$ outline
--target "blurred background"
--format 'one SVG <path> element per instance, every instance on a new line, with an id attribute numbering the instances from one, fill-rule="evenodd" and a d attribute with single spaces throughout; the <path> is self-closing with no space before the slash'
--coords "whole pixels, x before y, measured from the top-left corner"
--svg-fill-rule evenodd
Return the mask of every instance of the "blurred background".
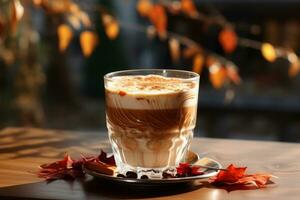
<path id="1" fill-rule="evenodd" d="M 52 0 L 0 0 L 0 128 L 20 126 L 99 132 L 105 133 L 105 117 L 103 76 L 108 72 L 128 69 L 151 68 L 180 69 L 194 71 L 201 74 L 198 117 L 196 136 L 300 142 L 300 79 L 298 74 L 300 66 L 298 57 L 300 44 L 300 1 L 293 0 L 183 0 Z"/>

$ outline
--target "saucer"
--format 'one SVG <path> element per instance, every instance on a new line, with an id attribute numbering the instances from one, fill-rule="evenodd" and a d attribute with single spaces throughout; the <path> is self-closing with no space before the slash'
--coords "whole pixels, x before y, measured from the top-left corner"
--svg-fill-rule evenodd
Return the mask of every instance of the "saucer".
<path id="1" fill-rule="evenodd" d="M 113 175 L 108 175 L 97 172 L 91 169 L 89 169 L 85 166 L 83 166 L 83 170 L 88 174 L 96 178 L 99 178 L 104 180 L 111 181 L 117 183 L 131 184 L 148 185 L 158 185 L 165 184 L 180 183 L 184 183 L 193 181 L 198 180 L 204 180 L 210 177 L 214 176 L 218 174 L 219 170 L 215 170 L 203 168 L 199 169 L 203 172 L 203 174 L 194 176 L 184 177 L 169 178 L 155 179 L 142 179 L 117 177 L 117 174 Z M 216 168 L 222 168 L 222 165 L 218 162 L 212 159 L 207 157 L 199 158 L 198 154 L 194 152 L 190 151 L 189 151 L 185 160 L 190 164 L 206 166 Z"/>

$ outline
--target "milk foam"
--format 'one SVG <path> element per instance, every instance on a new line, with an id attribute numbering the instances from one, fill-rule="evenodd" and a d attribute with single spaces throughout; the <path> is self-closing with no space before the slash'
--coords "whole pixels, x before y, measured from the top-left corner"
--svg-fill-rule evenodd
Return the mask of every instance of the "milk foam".
<path id="1" fill-rule="evenodd" d="M 113 77 L 112 80 L 107 82 L 105 87 L 106 91 L 107 105 L 114 107 L 130 109 L 174 109 L 179 108 L 185 106 L 193 106 L 197 105 L 198 83 L 190 81 L 188 83 L 185 79 L 165 77 L 157 75 L 147 75 L 145 76 L 123 76 Z"/>

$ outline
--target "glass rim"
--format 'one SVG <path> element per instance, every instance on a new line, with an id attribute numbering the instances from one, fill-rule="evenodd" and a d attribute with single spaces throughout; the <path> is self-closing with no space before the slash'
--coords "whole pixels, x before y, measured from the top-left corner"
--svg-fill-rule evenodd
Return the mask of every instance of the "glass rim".
<path id="1" fill-rule="evenodd" d="M 154 71 L 161 72 L 175 72 L 180 73 L 193 75 L 191 77 L 187 78 L 181 78 L 185 81 L 194 81 L 200 79 L 200 75 L 198 73 L 191 71 L 186 70 L 168 69 L 130 69 L 128 70 L 122 70 L 111 72 L 108 73 L 104 75 L 104 80 L 108 81 L 112 81 L 113 80 L 112 78 L 115 74 L 128 73 L 133 72 L 131 73 L 138 72 L 156 72 Z M 142 73 L 141 75 L 143 75 Z M 178 78 L 180 78 L 179 76 Z"/>

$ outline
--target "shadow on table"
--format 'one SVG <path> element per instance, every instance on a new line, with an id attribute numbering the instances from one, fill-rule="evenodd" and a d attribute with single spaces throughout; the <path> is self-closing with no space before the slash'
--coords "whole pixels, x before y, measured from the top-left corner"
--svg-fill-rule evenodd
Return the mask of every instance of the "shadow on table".
<path id="1" fill-rule="evenodd" d="M 117 183 L 89 177 L 83 181 L 76 181 L 72 182 L 61 180 L 54 181 L 50 183 L 46 183 L 45 181 L 33 183 L 4 187 L 0 188 L 0 199 L 10 200 L 11 199 L 70 199 L 74 200 L 89 199 L 131 199 L 150 198 L 159 197 L 182 194 L 202 188 L 206 188 L 210 186 L 206 184 L 198 182 L 181 184 L 173 184 L 152 186 L 134 185 Z"/>
<path id="2" fill-rule="evenodd" d="M 138 198 L 150 198 L 166 196 L 179 194 L 193 191 L 203 187 L 207 187 L 206 183 L 188 183 L 160 185 L 149 186 L 145 185 L 128 184 L 116 183 L 99 179 L 91 179 L 83 184 L 83 190 L 92 197 L 101 196 L 109 198 L 127 199 L 129 198 L 133 199 Z"/>

